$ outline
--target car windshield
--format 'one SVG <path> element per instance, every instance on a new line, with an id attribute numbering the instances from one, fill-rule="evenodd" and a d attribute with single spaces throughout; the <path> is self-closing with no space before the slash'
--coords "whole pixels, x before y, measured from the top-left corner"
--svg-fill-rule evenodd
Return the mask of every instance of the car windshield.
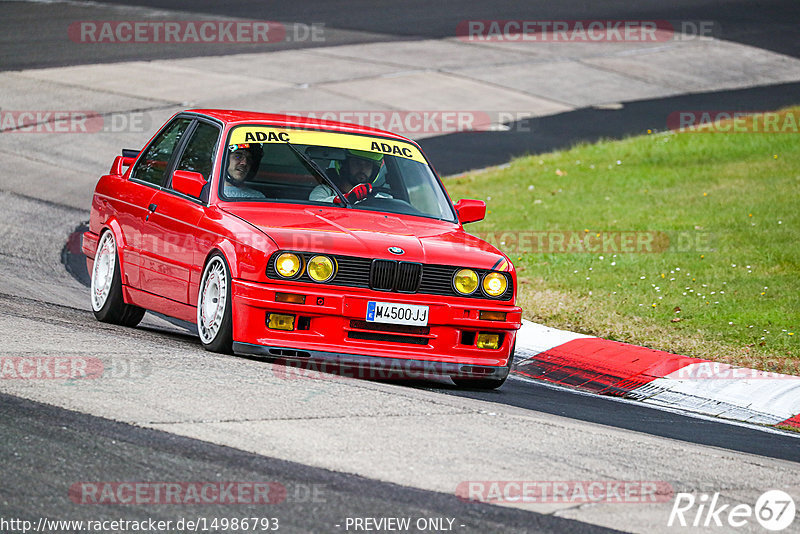
<path id="1" fill-rule="evenodd" d="M 441 184 L 416 145 L 399 140 L 335 132 L 248 125 L 232 128 L 228 141 L 219 193 L 223 200 L 235 202 L 284 202 L 331 205 L 356 209 L 413 215 L 455 221 L 455 214 Z M 360 184 L 368 184 L 369 188 L 359 187 L 360 194 L 347 194 Z"/>

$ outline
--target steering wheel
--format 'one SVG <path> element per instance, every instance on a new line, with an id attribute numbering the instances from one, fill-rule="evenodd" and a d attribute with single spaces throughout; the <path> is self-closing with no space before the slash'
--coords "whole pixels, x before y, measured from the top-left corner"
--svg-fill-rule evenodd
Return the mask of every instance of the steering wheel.
<path id="1" fill-rule="evenodd" d="M 379 187 L 372 187 L 369 193 L 366 197 L 356 200 L 353 204 L 358 204 L 369 200 L 373 198 L 380 198 L 376 196 L 379 193 L 385 193 L 391 196 L 391 192 L 390 188 L 383 186 Z"/>
<path id="2" fill-rule="evenodd" d="M 382 186 L 378 187 L 373 187 L 371 192 L 369 196 L 377 196 L 378 193 L 384 193 L 388 195 L 393 198 L 391 192 L 391 188 L 387 186 Z"/>

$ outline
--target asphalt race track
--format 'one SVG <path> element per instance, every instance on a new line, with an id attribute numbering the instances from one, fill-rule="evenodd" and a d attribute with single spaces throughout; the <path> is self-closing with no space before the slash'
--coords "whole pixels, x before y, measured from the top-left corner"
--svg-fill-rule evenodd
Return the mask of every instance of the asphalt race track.
<path id="1" fill-rule="evenodd" d="M 113 371 L 93 380 L 0 380 L 0 532 L 22 532 L 1 520 L 161 520 L 168 521 L 242 517 L 278 518 L 281 532 L 392 531 L 386 523 L 366 529 L 364 518 L 411 518 L 417 532 L 665 532 L 724 531 L 667 526 L 676 492 L 719 496 L 720 504 L 754 503 L 763 492 L 778 488 L 800 499 L 800 435 L 679 414 L 513 378 L 496 392 L 460 391 L 446 384 L 399 384 L 354 380 L 346 377 L 293 374 L 267 361 L 206 353 L 183 325 L 150 314 L 133 330 L 97 323 L 89 310 L 85 271 L 69 238 L 87 219 L 91 187 L 121 146 L 142 139 L 141 133 L 88 141 L 65 135 L 3 133 L 0 137 L 0 323 L 5 356 L 87 358 Z M 352 0 L 345 4 L 317 1 L 285 3 L 139 1 L 132 7 L 124 2 L 7 2 L 0 4 L 0 86 L 11 105 L 56 109 L 67 105 L 61 98 L 20 93 L 32 69 L 143 61 L 224 57 L 253 52 L 252 45 L 186 46 L 175 45 L 71 46 L 64 38 L 65 25 L 77 20 L 210 19 L 266 19 L 298 24 L 325 23 L 326 42 L 282 42 L 269 51 L 298 51 L 451 38 L 459 21 L 470 19 L 654 19 L 715 22 L 719 39 L 800 59 L 800 6 L 795 0 L 754 3 L 717 1 L 637 2 L 524 2 L 395 3 Z M 771 109 L 798 103 L 800 81 L 765 80 L 762 84 L 633 100 L 614 107 L 586 106 L 527 119 L 504 130 L 429 136 L 420 142 L 443 175 L 501 163 L 516 155 L 560 148 L 580 140 L 622 136 L 643 131 L 674 109 Z M 456 489 L 471 481 L 595 481 L 660 482 L 672 489 L 646 502 L 551 502 L 486 504 L 459 500 Z M 281 495 L 276 503 L 105 502 L 89 505 L 76 497 L 75 488 L 132 481 L 147 483 L 270 483 Z M 110 104 L 148 110 L 157 119 L 172 114 L 178 104 L 153 97 L 131 97 L 121 89 L 107 92 Z M 65 80 L 59 88 L 67 102 L 90 101 L 101 94 Z M 763 532 L 754 519 L 739 532 Z M 84 532 L 74 526 L 43 531 Z"/>
<path id="2" fill-rule="evenodd" d="M 272 505 L 236 505 L 235 513 L 242 517 L 279 517 L 280 531 L 309 532 L 328 529 L 333 531 L 349 517 L 377 517 L 458 518 L 459 523 L 481 532 L 494 532 L 504 530 L 547 532 L 603 533 L 615 531 L 552 516 L 507 508 L 483 506 L 460 500 L 456 496 L 414 489 L 252 454 L 162 432 L 138 428 L 12 397 L 2 396 L 4 419 L 0 424 L 5 445 L 0 453 L 4 466 L 4 485 L 20 488 L 16 495 L 4 495 L 4 516 L 14 516 L 34 521 L 41 517 L 79 519 L 74 503 L 68 499 L 53 500 L 52 488 L 67 487 L 87 476 L 87 467 L 92 466 L 101 476 L 110 480 L 152 479 L 165 480 L 180 479 L 190 472 L 196 480 L 217 480 L 222 472 L 231 481 L 267 480 L 281 486 L 283 502 Z M 118 506 L 104 508 L 99 514 L 93 511 L 86 515 L 92 519 L 115 519 L 122 516 L 130 520 L 176 520 L 170 504 L 129 509 Z M 231 515 L 230 504 L 182 506 L 180 514 L 189 518 Z M 54 434 L 53 426 L 63 429 Z M 37 459 L 34 463 L 20 458 Z"/>

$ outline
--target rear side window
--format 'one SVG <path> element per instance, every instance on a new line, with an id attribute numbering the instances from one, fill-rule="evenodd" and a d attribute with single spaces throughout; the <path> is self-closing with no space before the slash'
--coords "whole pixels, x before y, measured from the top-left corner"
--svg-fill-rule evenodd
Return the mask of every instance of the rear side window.
<path id="1" fill-rule="evenodd" d="M 219 135 L 219 129 L 211 124 L 202 122 L 198 122 L 197 126 L 191 136 L 182 155 L 179 163 L 176 169 L 179 170 L 191 171 L 201 173 L 207 182 L 210 177 L 216 148 Z"/>
<path id="2" fill-rule="evenodd" d="M 186 118 L 177 118 L 154 139 L 139 159 L 136 166 L 131 175 L 132 179 L 140 180 L 158 186 L 164 186 L 166 170 L 175 150 L 192 119 Z"/>

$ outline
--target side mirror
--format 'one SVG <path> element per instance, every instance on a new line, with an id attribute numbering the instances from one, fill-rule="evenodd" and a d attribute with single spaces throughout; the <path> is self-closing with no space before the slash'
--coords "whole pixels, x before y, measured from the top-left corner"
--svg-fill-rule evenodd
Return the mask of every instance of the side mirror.
<path id="1" fill-rule="evenodd" d="M 485 218 L 486 212 L 486 206 L 485 202 L 478 200 L 466 199 L 462 199 L 454 204 L 458 217 L 459 221 L 463 224 L 480 221 Z"/>
<path id="2" fill-rule="evenodd" d="M 123 167 L 130 167 L 135 161 L 137 157 L 117 156 L 114 161 L 111 167 L 110 172 L 111 175 L 123 175 Z"/>
<path id="3" fill-rule="evenodd" d="M 172 188 L 178 192 L 195 198 L 199 198 L 206 183 L 206 180 L 203 175 L 197 172 L 181 170 L 177 170 L 173 172 L 172 179 Z"/>

